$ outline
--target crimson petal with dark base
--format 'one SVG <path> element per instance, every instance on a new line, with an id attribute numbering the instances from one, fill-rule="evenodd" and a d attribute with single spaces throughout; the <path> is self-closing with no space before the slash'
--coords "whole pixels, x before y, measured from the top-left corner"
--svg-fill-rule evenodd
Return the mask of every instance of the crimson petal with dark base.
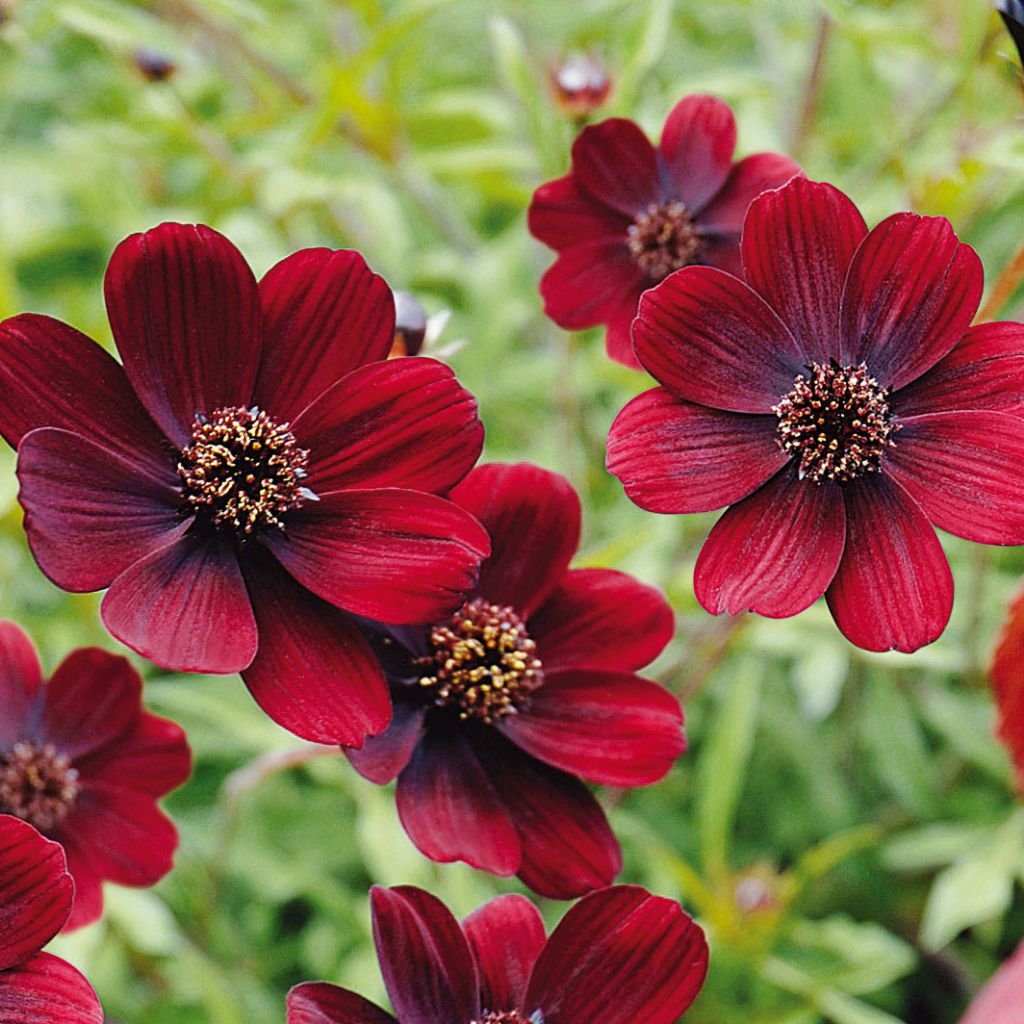
<path id="1" fill-rule="evenodd" d="M 394 704 L 393 716 L 385 731 L 379 735 L 369 737 L 361 749 L 345 747 L 344 752 L 357 772 L 365 778 L 377 784 L 385 784 L 395 779 L 408 764 L 424 732 L 424 722 L 427 710 L 423 705 L 415 704 L 399 699 Z"/>
<path id="2" fill-rule="evenodd" d="M 606 318 L 617 317 L 625 307 L 630 306 L 634 315 L 639 294 L 649 282 L 638 268 L 623 239 L 600 239 L 575 245 L 563 251 L 542 277 L 539 285 L 546 315 L 567 330 L 579 330 L 602 323 Z"/>
<path id="3" fill-rule="evenodd" d="M 610 209 L 632 219 L 650 203 L 658 200 L 660 191 L 659 172 L 655 150 L 643 132 L 634 122 L 618 117 L 584 128 L 572 147 L 572 163 L 574 176 L 584 192 Z"/>
<path id="4" fill-rule="evenodd" d="M 287 998 L 287 1024 L 398 1024 L 392 1016 L 356 994 L 327 983 L 308 982 L 292 987 Z"/>
<path id="5" fill-rule="evenodd" d="M 0 621 L 0 749 L 8 749 L 21 738 L 24 725 L 36 705 L 42 681 L 41 668 L 37 653 L 30 640 L 19 626 L 9 621 Z"/>
<path id="6" fill-rule="evenodd" d="M 553 248 L 564 249 L 584 242 L 602 238 L 618 240 L 621 245 L 632 218 L 613 211 L 589 198 L 577 185 L 572 174 L 541 185 L 535 192 L 528 211 L 528 226 L 532 235 Z"/>
<path id="7" fill-rule="evenodd" d="M 778 188 L 795 176 L 802 174 L 801 168 L 791 159 L 781 154 L 767 152 L 753 154 L 737 162 L 732 168 L 722 188 L 699 214 L 699 225 L 702 233 L 712 238 L 730 237 L 730 251 L 737 245 L 748 209 L 752 201 L 765 190 Z M 705 263 L 729 269 L 703 254 Z"/>
<path id="8" fill-rule="evenodd" d="M 671 197 L 680 199 L 691 212 L 698 212 L 721 189 L 728 177 L 737 140 L 737 131 L 734 115 L 727 104 L 713 96 L 696 94 L 681 99 L 669 114 L 663 129 L 659 147 L 662 167 L 667 180 L 667 191 Z"/>
<path id="9" fill-rule="evenodd" d="M 93 990 L 82 974 L 65 961 L 45 953 L 39 953 L 29 961 L 11 970 L 0 973 L 0 1019 L 5 1024 L 103 1024 L 104 1018 L 103 1012 Z"/>

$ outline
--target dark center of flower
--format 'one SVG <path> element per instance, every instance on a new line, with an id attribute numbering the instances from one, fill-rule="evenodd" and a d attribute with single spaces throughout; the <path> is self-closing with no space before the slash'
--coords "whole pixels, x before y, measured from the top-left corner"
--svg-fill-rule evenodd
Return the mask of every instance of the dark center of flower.
<path id="1" fill-rule="evenodd" d="M 502 1012 L 490 1011 L 486 1012 L 484 1016 L 471 1022 L 471 1024 L 529 1024 L 516 1010 L 512 1011 L 500 1011 Z"/>
<path id="2" fill-rule="evenodd" d="M 435 705 L 456 709 L 461 720 L 476 719 L 488 724 L 522 710 L 543 681 L 542 665 L 536 654 L 536 646 L 518 615 L 509 607 L 492 604 L 478 598 L 465 604 L 448 622 L 434 627 L 430 635 L 431 653 L 415 663 L 422 673 L 418 684 L 431 690 Z"/>
<path id="3" fill-rule="evenodd" d="M 306 475 L 309 452 L 299 447 L 287 423 L 278 423 L 256 407 L 248 408 L 229 407 L 218 409 L 208 416 L 197 414 L 192 429 L 191 443 L 179 453 L 178 470 L 182 483 L 182 512 L 200 517 L 216 528 L 230 529 L 245 536 L 266 527 L 284 528 L 284 514 L 300 507 L 306 499 L 316 500 L 316 495 L 300 484 Z"/>
<path id="4" fill-rule="evenodd" d="M 901 425 L 893 422 L 888 394 L 868 372 L 865 365 L 841 366 L 833 360 L 827 365 L 811 364 L 807 374 L 796 377 L 792 390 L 772 410 L 778 418 L 777 439 L 782 448 L 799 459 L 799 475 L 817 482 L 828 480 L 847 482 L 876 471 L 886 450 L 895 446 L 893 437 Z"/>
<path id="5" fill-rule="evenodd" d="M 78 774 L 67 757 L 60 754 L 53 745 L 22 741 L 5 753 L 0 753 L 0 812 L 18 817 L 41 831 L 49 831 L 64 818 L 74 803 L 79 791 Z"/>
<path id="6" fill-rule="evenodd" d="M 654 281 L 660 281 L 676 270 L 695 262 L 701 247 L 700 233 L 691 214 L 682 202 L 673 201 L 663 204 L 650 204 L 628 228 L 628 247 L 635 261 L 648 278 Z"/>

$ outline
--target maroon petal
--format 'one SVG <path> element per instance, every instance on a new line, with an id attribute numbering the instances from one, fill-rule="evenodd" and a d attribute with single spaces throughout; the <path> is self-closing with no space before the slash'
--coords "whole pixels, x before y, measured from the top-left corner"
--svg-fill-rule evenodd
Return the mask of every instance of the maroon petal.
<path id="1" fill-rule="evenodd" d="M 591 890 L 610 884 L 622 869 L 621 850 L 602 809 L 585 785 L 576 779 L 535 759 L 496 733 L 486 745 L 478 745 L 477 752 L 483 766 L 520 836 L 522 847 L 522 861 L 517 872 L 521 881 L 540 895 L 558 899 L 571 899 Z"/>
<path id="2" fill-rule="evenodd" d="M 682 711 L 676 698 L 663 688 L 630 673 L 577 668 L 546 675 L 544 683 L 524 712 L 501 720 L 500 730 L 519 747 L 547 764 L 593 782 L 623 787 L 645 786 L 664 777 L 685 749 Z"/>
<path id="3" fill-rule="evenodd" d="M 634 348 L 639 361 L 659 382 L 683 400 L 735 412 L 767 414 L 790 389 L 804 362 L 795 340 L 770 307 L 742 281 L 714 268 L 693 266 L 678 271 L 642 296 L 633 331 Z"/>
<path id="4" fill-rule="evenodd" d="M 289 991 L 286 1002 L 287 1010 L 286 1024 L 398 1024 L 392 1016 L 356 994 L 328 983 L 307 982 L 294 987 Z"/>
<path id="5" fill-rule="evenodd" d="M 346 747 L 344 752 L 357 772 L 365 778 L 377 784 L 386 784 L 396 778 L 406 767 L 423 735 L 426 707 L 397 699 L 394 705 L 393 717 L 386 730 L 379 735 L 368 738 L 361 749 Z"/>
<path id="6" fill-rule="evenodd" d="M 1013 763 L 1017 793 L 1024 797 L 1024 589 L 1019 588 L 1011 599 L 999 632 L 989 671 L 989 675 L 998 715 L 996 734 L 1007 750 Z"/>
<path id="7" fill-rule="evenodd" d="M 715 96 L 695 94 L 685 97 L 676 104 L 665 122 L 660 142 L 661 161 L 673 198 L 679 198 L 691 211 L 698 212 L 722 188 L 730 172 L 737 135 L 735 118 L 729 106 Z"/>
<path id="8" fill-rule="evenodd" d="M 1024 1004 L 1024 944 L 1022 944 L 986 983 L 974 998 L 960 1024 L 1021 1024 L 1021 1009 Z"/>
<path id="9" fill-rule="evenodd" d="M 395 313 L 391 290 L 383 279 L 369 269 L 359 252 L 318 248 L 298 251 L 272 267 L 258 284 L 263 316 L 263 350 L 255 392 L 256 397 L 276 418 L 292 419 L 325 390 L 360 365 L 386 358 L 393 342 Z"/>
<path id="10" fill-rule="evenodd" d="M 893 396 L 893 405 L 900 418 L 956 410 L 976 409 L 1020 414 L 1024 413 L 1024 325 L 1012 322 L 993 322 L 974 326 L 969 329 L 961 342 L 930 371 Z"/>
<path id="11" fill-rule="evenodd" d="M 254 276 L 240 253 L 225 237 L 203 225 L 165 224 L 128 238 L 115 249 L 105 276 L 105 296 L 112 331 L 130 382 L 150 415 L 179 449 L 188 444 L 196 412 L 208 413 L 221 408 L 250 405 L 260 352 L 259 294 Z"/>
<path id="12" fill-rule="evenodd" d="M 457 382 L 450 368 L 429 358 L 405 358 L 371 364 L 353 371 L 324 393 L 299 416 L 292 427 L 302 446 L 310 450 L 308 487 L 317 494 L 349 488 L 403 487 L 443 494 L 464 477 L 478 459 L 483 443 L 483 426 L 478 418 L 476 399 Z"/>
<path id="13" fill-rule="evenodd" d="M 1024 476 L 1024 420 L 1006 413 L 982 411 L 956 411 L 901 419 L 901 430 L 895 435 L 896 445 L 887 458 L 886 470 L 912 495 L 932 523 L 953 534 L 979 543 L 1024 545 L 1024 495 L 1020 486 Z"/>
<path id="14" fill-rule="evenodd" d="M 793 334 L 809 361 L 823 364 L 837 355 L 840 309 L 844 285 L 853 256 L 868 232 L 864 219 L 850 199 L 833 186 L 797 177 L 781 188 L 762 195 L 752 203 L 743 227 L 742 256 L 747 282 L 767 300 Z"/>
<path id="15" fill-rule="evenodd" d="M 389 488 L 330 492 L 291 517 L 286 532 L 267 538 L 267 545 L 290 574 L 305 587 L 332 604 L 377 621 L 398 624 L 430 622 L 444 617 L 460 605 L 464 593 L 473 586 L 481 559 L 489 552 L 487 536 L 476 521 L 450 501 L 417 491 Z"/>
<path id="16" fill-rule="evenodd" d="M 0 749 L 8 749 L 25 735 L 25 726 L 36 705 L 42 681 L 41 669 L 37 653 L 27 635 L 14 622 L 0 621 Z"/>
<path id="17" fill-rule="evenodd" d="M 249 665 L 257 650 L 257 631 L 254 616 L 234 551 L 228 542 L 217 538 L 205 539 L 187 535 L 130 566 L 114 580 L 101 605 L 102 620 L 114 637 L 163 668 L 182 672 L 235 673 Z"/>
<path id="18" fill-rule="evenodd" d="M 949 620 L 953 598 L 953 579 L 942 546 L 922 509 L 906 491 L 888 475 L 864 478 L 845 491 L 847 538 L 843 559 L 827 594 L 830 609 L 839 628 L 852 643 L 866 650 L 881 651 L 894 649 L 909 653 L 937 639 Z"/>
<path id="19" fill-rule="evenodd" d="M 674 631 L 674 614 L 660 591 L 618 571 L 606 569 L 569 570 L 549 598 L 529 620 L 528 629 L 538 648 L 545 672 L 580 666 L 589 666 L 612 670 L 633 671 L 643 667 L 655 659 L 671 639 Z"/>
<path id="20" fill-rule="evenodd" d="M 540 1008 L 545 1024 L 576 1024 L 580 1021 L 599 1019 L 604 1024 L 673 1024 L 693 1001 L 703 985 L 708 965 L 708 948 L 703 932 L 676 903 L 633 886 L 617 886 L 588 896 L 572 907 L 552 934 L 535 967 L 526 1001 L 527 1009 Z"/>
<path id="21" fill-rule="evenodd" d="M 703 237 L 701 242 L 700 259 L 700 264 L 718 269 L 735 277 L 743 279 L 744 275 L 740 249 L 740 232 Z"/>
<path id="22" fill-rule="evenodd" d="M 631 221 L 631 217 L 620 214 L 593 200 L 579 188 L 572 174 L 543 184 L 533 194 L 528 213 L 528 227 L 533 236 L 553 249 L 561 250 L 590 240 L 617 238 L 621 245 Z"/>
<path id="23" fill-rule="evenodd" d="M 481 983 L 481 1009 L 496 1011 L 521 1010 L 533 967 L 546 941 L 546 930 L 540 914 L 529 900 L 517 893 L 495 897 L 464 920 L 462 926 L 475 957 Z"/>
<path id="24" fill-rule="evenodd" d="M 655 388 L 631 400 L 614 420 L 608 436 L 606 464 L 609 472 L 619 479 L 631 500 L 643 509 L 659 513 L 684 513 L 710 511 L 731 504 L 753 492 L 790 459 L 777 442 L 777 417 L 770 415 L 757 416 L 723 411 L 681 400 L 665 388 Z"/>
<path id="25" fill-rule="evenodd" d="M 74 833 L 58 826 L 55 835 L 56 839 L 63 847 L 67 858 L 68 868 L 74 882 L 74 903 L 71 914 L 62 930 L 67 933 L 96 922 L 102 917 L 104 906 L 103 879 L 92 863 L 87 846 L 83 846 L 79 837 Z"/>
<path id="26" fill-rule="evenodd" d="M 390 718 L 391 704 L 383 674 L 367 641 L 350 616 L 306 591 L 265 556 L 257 563 L 255 554 L 247 563 L 250 593 L 260 639 L 259 649 L 251 665 L 242 671 L 242 678 L 256 702 L 272 720 L 289 731 L 309 741 L 334 745 L 361 745 L 367 736 L 384 731 Z"/>
<path id="27" fill-rule="evenodd" d="M 477 591 L 493 603 L 510 605 L 527 618 L 553 591 L 563 577 L 579 544 L 581 512 L 579 499 L 568 480 L 558 474 L 527 463 L 495 464 L 476 467 L 451 493 L 450 498 L 478 519 L 491 538 L 491 554 L 481 568 Z"/>
<path id="28" fill-rule="evenodd" d="M 797 479 L 795 470 L 789 467 L 749 497 L 727 511 L 712 530 L 697 559 L 694 576 L 695 595 L 703 607 L 713 614 L 727 613 L 733 615 L 748 609 L 771 618 L 785 618 L 799 613 L 820 597 L 834 577 L 844 549 L 844 506 L 841 488 L 831 482 L 821 484 Z"/>
<path id="29" fill-rule="evenodd" d="M 15 448 L 29 431 L 48 426 L 70 430 L 93 440 L 131 462 L 162 465 L 163 438 L 137 398 L 122 367 L 103 348 L 77 330 L 51 317 L 24 313 L 0 324 L 0 387 L 5 399 L 0 405 L 0 434 Z"/>
<path id="30" fill-rule="evenodd" d="M 471 744 L 460 729 L 435 727 L 427 730 L 408 764 L 398 777 L 396 804 L 401 822 L 413 842 L 424 855 L 440 863 L 460 861 L 501 876 L 513 875 L 520 866 L 521 852 L 519 837 L 478 759 L 475 744 Z"/>
<path id="31" fill-rule="evenodd" d="M 572 148 L 573 175 L 582 191 L 611 210 L 632 219 L 650 203 L 658 200 L 660 188 L 658 163 L 655 149 L 639 127 L 629 119 L 614 118 L 586 127 L 576 140 Z"/>
<path id="32" fill-rule="evenodd" d="M 795 176 L 802 173 L 800 166 L 788 157 L 775 153 L 765 152 L 750 155 L 734 164 L 722 188 L 699 214 L 699 225 L 703 234 L 714 236 L 727 235 L 739 238 L 750 203 L 764 191 L 779 188 Z"/>
<path id="33" fill-rule="evenodd" d="M 565 250 L 541 278 L 540 289 L 546 315 L 567 330 L 585 329 L 618 317 L 622 308 L 629 303 L 635 304 L 648 282 L 629 253 L 624 237 L 613 240 L 603 240 L 575 245 Z"/>
<path id="34" fill-rule="evenodd" d="M 640 296 L 646 284 L 621 294 L 614 310 L 606 314 L 606 324 L 605 347 L 607 356 L 615 362 L 633 369 L 642 369 L 633 350 L 631 328 L 636 315 Z"/>
<path id="35" fill-rule="evenodd" d="M 898 390 L 930 369 L 963 338 L 980 303 L 983 286 L 983 267 L 972 247 L 959 243 L 947 219 L 903 213 L 888 217 L 868 234 L 852 260 L 842 302 L 841 335 L 843 362 L 856 365 L 864 361 L 880 385 Z"/>
<path id="36" fill-rule="evenodd" d="M 0 818 L 0 972 L 4 972 L 32 957 L 60 930 L 72 909 L 73 883 L 66 870 L 65 856 L 59 845 L 44 838 L 30 825 L 17 818 L 4 814 Z M 0 973 L 0 980 L 8 975 Z"/>
<path id="37" fill-rule="evenodd" d="M 94 991 L 81 973 L 65 961 L 46 953 L 39 953 L 29 961 L 13 969 L 0 973 L 0 1019 L 6 1024 L 103 1024 L 104 1014 Z"/>
<path id="38" fill-rule="evenodd" d="M 170 469 L 164 474 L 129 461 L 83 437 L 62 429 L 42 428 L 28 433 L 20 445 L 17 469 L 21 487 L 19 499 L 26 512 L 25 528 L 32 551 L 44 574 L 60 588 L 75 592 L 87 592 L 107 587 L 116 576 L 143 557 L 173 541 L 189 524 L 176 510 L 179 497 Z"/>
<path id="39" fill-rule="evenodd" d="M 373 887 L 371 894 L 374 939 L 386 987 L 397 1017 L 404 1024 L 457 1024 L 474 1020 L 479 1014 L 477 973 L 469 945 L 457 921 L 446 907 L 432 895 L 410 886 L 387 888 Z"/>

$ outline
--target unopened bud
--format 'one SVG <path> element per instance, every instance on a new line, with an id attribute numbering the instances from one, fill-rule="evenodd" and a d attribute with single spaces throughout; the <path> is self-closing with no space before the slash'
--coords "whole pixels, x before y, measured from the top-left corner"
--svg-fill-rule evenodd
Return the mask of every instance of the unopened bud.
<path id="1" fill-rule="evenodd" d="M 594 112 L 608 100 L 612 86 L 612 81 L 600 60 L 592 54 L 571 54 L 551 72 L 551 85 L 555 100 L 563 112 L 575 118 L 583 118 Z"/>
<path id="2" fill-rule="evenodd" d="M 150 48 L 139 48 L 134 55 L 135 66 L 148 82 L 163 82 L 171 78 L 177 72 L 177 65 L 163 54 Z"/>
<path id="3" fill-rule="evenodd" d="M 427 331 L 427 318 L 424 308 L 412 294 L 406 291 L 396 290 L 394 294 L 396 317 L 394 341 L 389 357 L 414 356 L 422 350 Z"/>

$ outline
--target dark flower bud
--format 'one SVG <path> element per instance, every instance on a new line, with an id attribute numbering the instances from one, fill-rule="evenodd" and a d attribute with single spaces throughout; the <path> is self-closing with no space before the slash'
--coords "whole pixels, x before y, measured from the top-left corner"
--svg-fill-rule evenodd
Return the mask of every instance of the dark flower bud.
<path id="1" fill-rule="evenodd" d="M 551 72 L 551 85 L 556 103 L 564 113 L 576 118 L 586 117 L 603 105 L 608 100 L 612 86 L 612 81 L 600 60 L 592 54 L 571 54 Z"/>
<path id="2" fill-rule="evenodd" d="M 146 80 L 150 82 L 164 82 L 171 78 L 177 71 L 177 65 L 165 55 L 151 48 L 139 48 L 134 55 L 134 61 L 137 68 Z"/>
<path id="3" fill-rule="evenodd" d="M 1024 63 L 1024 0 L 997 0 L 996 7 L 1002 18 L 1016 46 L 1023 65 Z"/>
<path id="4" fill-rule="evenodd" d="M 394 342 L 390 355 L 391 357 L 414 356 L 421 352 L 427 332 L 427 318 L 424 308 L 412 294 L 406 291 L 396 290 L 394 294 L 396 317 Z"/>

